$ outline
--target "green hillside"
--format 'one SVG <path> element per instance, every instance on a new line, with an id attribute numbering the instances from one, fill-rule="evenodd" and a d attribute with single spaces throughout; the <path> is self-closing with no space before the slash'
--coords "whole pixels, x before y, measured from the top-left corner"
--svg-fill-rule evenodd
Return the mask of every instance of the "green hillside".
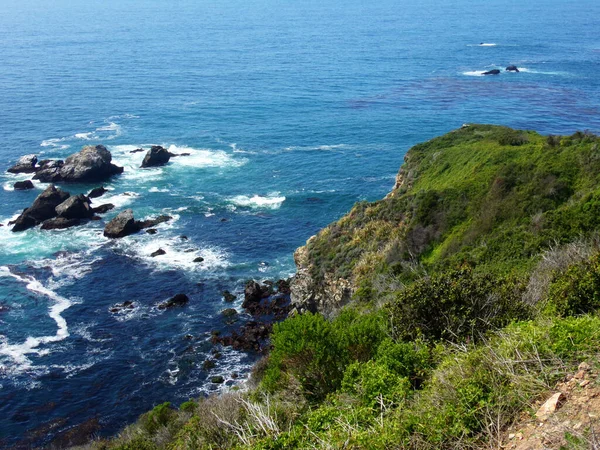
<path id="1" fill-rule="evenodd" d="M 571 136 L 542 136 L 534 132 L 487 125 L 469 125 L 410 149 L 393 191 L 382 201 L 356 204 L 349 214 L 321 231 L 303 250 L 303 261 L 315 285 L 326 279 L 347 279 L 354 286 L 352 302 L 329 318 L 311 313 L 297 314 L 274 326 L 271 354 L 255 366 L 250 390 L 187 402 L 177 409 L 166 403 L 158 406 L 113 440 L 91 443 L 92 448 L 121 449 L 206 449 L 229 448 L 267 449 L 312 448 L 401 449 L 456 449 L 499 448 L 504 442 L 506 428 L 518 418 L 533 413 L 532 405 L 585 361 L 598 371 L 600 350 L 600 243 L 597 232 L 600 224 L 600 138 L 580 131 Z M 588 448 L 595 432 L 589 427 L 579 430 L 567 448 Z"/>

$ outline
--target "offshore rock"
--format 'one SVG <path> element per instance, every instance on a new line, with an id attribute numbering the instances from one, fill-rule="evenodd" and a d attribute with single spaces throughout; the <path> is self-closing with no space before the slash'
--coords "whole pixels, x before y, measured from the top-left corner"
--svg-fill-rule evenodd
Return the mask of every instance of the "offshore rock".
<path id="1" fill-rule="evenodd" d="M 166 251 L 161 248 L 159 248 L 159 249 L 151 253 L 150 256 L 153 257 L 164 255 L 166 254 Z"/>
<path id="2" fill-rule="evenodd" d="M 181 293 L 176 295 L 170 299 L 158 305 L 158 309 L 162 310 L 174 307 L 183 306 L 189 302 L 189 298 L 184 294 Z"/>
<path id="3" fill-rule="evenodd" d="M 55 208 L 57 215 L 66 219 L 88 219 L 92 217 L 94 213 L 91 207 L 89 199 L 82 194 L 70 197 Z"/>
<path id="4" fill-rule="evenodd" d="M 60 170 L 65 162 L 61 160 L 44 160 L 40 162 L 36 174 L 33 178 L 38 179 L 44 182 L 53 182 L 62 181 L 62 178 L 60 174 Z"/>
<path id="5" fill-rule="evenodd" d="M 7 170 L 8 172 L 17 174 L 18 173 L 32 173 L 36 171 L 36 167 L 35 166 L 38 160 L 36 155 L 31 154 L 29 155 L 25 155 L 20 158 L 19 159 L 16 164 Z"/>
<path id="6" fill-rule="evenodd" d="M 102 186 L 101 186 L 91 190 L 88 195 L 89 198 L 97 198 L 103 195 L 105 193 L 109 191 Z"/>
<path id="7" fill-rule="evenodd" d="M 509 71 L 513 71 L 518 73 L 519 71 L 520 70 L 516 67 L 518 66 L 512 65 L 510 65 L 504 70 Z"/>
<path id="8" fill-rule="evenodd" d="M 121 238 L 138 232 L 140 229 L 134 218 L 132 209 L 127 209 L 120 213 L 108 223 L 106 225 L 104 231 L 104 236 L 111 238 Z"/>
<path id="9" fill-rule="evenodd" d="M 150 228 L 154 227 L 159 224 L 162 223 L 166 222 L 172 219 L 172 217 L 167 215 L 161 215 L 154 219 L 149 219 L 141 221 L 137 221 L 136 223 L 139 228 L 142 229 Z"/>
<path id="10" fill-rule="evenodd" d="M 59 229 L 64 229 L 80 225 L 81 221 L 76 218 L 70 219 L 63 217 L 57 217 L 55 218 L 49 219 L 43 222 L 40 229 L 46 230 Z"/>
<path id="11" fill-rule="evenodd" d="M 494 69 L 489 71 L 483 72 L 483 75 L 496 75 L 500 74 L 500 70 L 498 69 Z"/>
<path id="12" fill-rule="evenodd" d="M 25 209 L 21 215 L 16 220 L 12 232 L 22 231 L 31 228 L 40 223 L 57 215 L 56 211 L 56 207 L 65 201 L 70 195 L 69 193 L 61 190 L 51 185 L 40 194 L 29 208 Z"/>
<path id="13" fill-rule="evenodd" d="M 244 301 L 242 304 L 242 308 L 248 308 L 254 303 L 259 303 L 263 297 L 264 292 L 266 288 L 268 292 L 268 288 L 267 288 L 262 286 L 254 280 L 250 280 L 246 282 L 244 293 Z"/>
<path id="14" fill-rule="evenodd" d="M 26 181 L 21 181 L 15 182 L 13 186 L 14 190 L 29 190 L 34 188 L 34 187 L 33 183 L 29 180 L 24 180 Z"/>
<path id="15" fill-rule="evenodd" d="M 52 181 L 75 182 L 90 182 L 106 180 L 112 176 L 123 172 L 123 168 L 115 165 L 111 163 L 112 157 L 111 153 L 102 145 L 86 146 L 81 151 L 70 156 L 66 159 L 60 168 L 46 165 L 38 170 L 34 178 L 44 182 Z"/>
<path id="16" fill-rule="evenodd" d="M 141 167 L 144 168 L 151 167 L 162 166 L 168 163 L 171 155 L 168 151 L 161 146 L 152 146 L 150 150 L 146 154 L 142 163 Z"/>
<path id="17" fill-rule="evenodd" d="M 106 203 L 108 204 L 103 204 L 97 207 L 91 209 L 94 214 L 103 214 L 113 209 L 114 209 L 115 205 L 110 203 Z"/>

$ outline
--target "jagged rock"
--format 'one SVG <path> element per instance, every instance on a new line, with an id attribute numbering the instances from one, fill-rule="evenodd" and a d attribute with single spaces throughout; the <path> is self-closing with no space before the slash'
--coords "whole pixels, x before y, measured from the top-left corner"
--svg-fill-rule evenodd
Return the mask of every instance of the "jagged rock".
<path id="1" fill-rule="evenodd" d="M 124 310 L 130 310 L 135 308 L 133 307 L 135 307 L 133 302 L 128 300 L 129 301 L 126 301 L 121 304 L 116 304 L 108 310 L 112 313 L 116 313 L 120 312 Z"/>
<path id="2" fill-rule="evenodd" d="M 166 222 L 172 219 L 172 217 L 167 215 L 161 215 L 154 219 L 149 219 L 141 221 L 137 221 L 137 224 L 140 229 L 144 229 L 154 227 L 159 224 L 165 222 Z"/>
<path id="3" fill-rule="evenodd" d="M 519 72 L 519 68 L 518 70 L 517 66 L 514 65 L 510 65 L 504 70 L 509 71 Z"/>
<path id="4" fill-rule="evenodd" d="M 100 187 L 98 187 L 91 190 L 88 195 L 89 198 L 97 198 L 109 191 L 102 186 Z"/>
<path id="5" fill-rule="evenodd" d="M 97 207 L 91 209 L 94 214 L 103 214 L 113 209 L 114 209 L 115 205 L 110 203 L 106 204 L 103 204 Z"/>
<path id="6" fill-rule="evenodd" d="M 45 182 L 53 182 L 62 181 L 62 178 L 60 174 L 60 170 L 65 162 L 61 160 L 44 160 L 39 163 L 39 166 L 33 178 Z"/>
<path id="7" fill-rule="evenodd" d="M 198 257 L 194 259 L 193 262 L 198 263 L 200 263 L 204 261 L 204 258 L 202 257 Z"/>
<path id="8" fill-rule="evenodd" d="M 289 280 L 285 280 L 281 279 L 275 283 L 276 288 L 277 286 L 277 291 L 282 294 L 289 295 L 291 291 L 290 288 L 290 284 Z"/>
<path id="9" fill-rule="evenodd" d="M 29 180 L 24 180 L 26 181 L 21 181 L 15 182 L 13 186 L 14 190 L 27 190 L 34 189 L 34 187 L 33 183 Z"/>
<path id="10" fill-rule="evenodd" d="M 153 257 L 164 255 L 166 254 L 166 251 L 160 248 L 159 249 L 151 253 L 150 256 Z"/>
<path id="11" fill-rule="evenodd" d="M 246 281 L 244 292 L 244 301 L 242 305 L 243 308 L 247 308 L 253 303 L 259 303 L 263 296 L 263 289 L 260 284 L 253 280 Z"/>
<path id="12" fill-rule="evenodd" d="M 223 297 L 226 302 L 231 302 L 235 301 L 237 297 L 233 294 L 231 293 L 227 290 L 223 291 Z"/>
<path id="13" fill-rule="evenodd" d="M 492 70 L 484 72 L 483 71 L 483 75 L 496 75 L 500 74 L 500 70 L 498 69 L 492 69 Z"/>
<path id="14" fill-rule="evenodd" d="M 67 219 L 86 219 L 91 218 L 94 214 L 88 198 L 82 194 L 71 196 L 55 208 L 57 215 Z"/>
<path id="15" fill-rule="evenodd" d="M 145 168 L 150 167 L 161 166 L 167 164 L 171 156 L 169 152 L 161 146 L 152 146 L 145 156 L 143 161 L 141 167 Z"/>
<path id="16" fill-rule="evenodd" d="M 36 171 L 35 166 L 38 160 L 36 155 L 31 154 L 29 155 L 25 155 L 19 158 L 16 164 L 7 170 L 8 172 L 13 173 L 32 173 Z"/>
<path id="17" fill-rule="evenodd" d="M 90 182 L 106 180 L 112 176 L 123 172 L 123 168 L 115 165 L 111 163 L 112 157 L 111 153 L 102 145 L 86 146 L 79 152 L 68 157 L 60 167 L 46 165 L 38 170 L 34 178 L 44 182 L 54 181 L 75 182 Z"/>
<path id="18" fill-rule="evenodd" d="M 538 410 L 535 415 L 539 420 L 544 421 L 546 420 L 559 408 L 566 398 L 564 394 L 560 392 L 557 392 L 548 399 Z"/>
<path id="19" fill-rule="evenodd" d="M 38 196 L 30 207 L 25 209 L 21 215 L 16 219 L 12 232 L 23 231 L 57 215 L 55 208 L 66 200 L 70 195 L 69 193 L 61 190 L 52 185 L 50 185 Z"/>
<path id="20" fill-rule="evenodd" d="M 127 209 L 120 213 L 108 223 L 106 225 L 104 231 L 104 236 L 111 238 L 119 238 L 136 233 L 140 230 L 139 226 L 135 220 L 131 209 Z"/>
<path id="21" fill-rule="evenodd" d="M 64 229 L 80 225 L 81 222 L 80 219 L 74 218 L 57 217 L 55 218 L 49 219 L 43 222 L 40 229 L 46 230 L 59 229 Z"/>
<path id="22" fill-rule="evenodd" d="M 170 299 L 158 305 L 158 309 L 162 310 L 174 307 L 183 306 L 189 302 L 189 298 L 184 294 L 181 293 L 176 295 Z"/>

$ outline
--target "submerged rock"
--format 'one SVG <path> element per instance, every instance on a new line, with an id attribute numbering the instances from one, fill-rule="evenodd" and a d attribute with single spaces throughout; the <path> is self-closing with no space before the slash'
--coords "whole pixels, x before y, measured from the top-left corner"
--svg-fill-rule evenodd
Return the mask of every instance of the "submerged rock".
<path id="1" fill-rule="evenodd" d="M 123 172 L 123 167 L 119 167 L 111 163 L 112 157 L 111 153 L 102 145 L 86 146 L 81 151 L 70 156 L 66 159 L 62 165 L 58 164 L 52 167 L 48 164 L 38 170 L 34 178 L 44 182 L 54 181 L 73 182 L 90 182 L 106 180 L 112 176 Z"/>
<path id="2" fill-rule="evenodd" d="M 519 72 L 519 68 L 518 70 L 517 66 L 514 65 L 510 65 L 504 70 L 509 71 Z"/>
<path id="3" fill-rule="evenodd" d="M 7 171 L 11 173 L 32 173 L 36 171 L 36 167 L 35 166 L 38 160 L 36 155 L 31 154 L 29 155 L 25 155 L 20 158 L 14 166 L 10 167 Z"/>
<path id="4" fill-rule="evenodd" d="M 181 293 L 176 295 L 170 299 L 158 305 L 158 309 L 164 310 L 169 308 L 183 306 L 189 302 L 189 298 L 184 294 Z"/>
<path id="5" fill-rule="evenodd" d="M 227 290 L 225 290 L 224 292 L 223 290 L 223 295 L 224 301 L 228 302 L 232 302 L 236 300 L 237 297 L 233 294 Z"/>
<path id="6" fill-rule="evenodd" d="M 161 248 L 160 248 L 154 252 L 151 253 L 150 256 L 153 257 L 164 255 L 166 254 L 166 251 Z"/>
<path id="7" fill-rule="evenodd" d="M 158 230 L 154 228 L 151 228 L 146 230 L 146 233 L 152 235 L 156 234 Z"/>
<path id="8" fill-rule="evenodd" d="M 135 220 L 131 209 L 127 209 L 120 213 L 108 223 L 106 225 L 104 231 L 104 236 L 111 238 L 121 238 L 138 232 L 140 228 Z"/>
<path id="9" fill-rule="evenodd" d="M 29 180 L 24 180 L 26 181 L 21 181 L 15 182 L 13 186 L 14 190 L 27 190 L 34 189 L 34 187 L 33 183 Z"/>
<path id="10" fill-rule="evenodd" d="M 142 152 L 146 151 L 142 148 L 137 148 L 139 149 L 131 150 L 130 153 L 133 154 Z"/>
<path id="11" fill-rule="evenodd" d="M 13 232 L 23 231 L 36 225 L 57 215 L 56 207 L 70 197 L 69 193 L 61 190 L 52 185 L 50 185 L 38 196 L 30 207 L 25 209 L 21 215 L 16 220 L 12 229 Z"/>
<path id="12" fill-rule="evenodd" d="M 152 146 L 145 156 L 141 166 L 143 168 L 151 167 L 160 166 L 164 165 L 168 163 L 171 155 L 168 151 L 161 146 Z"/>
<path id="13" fill-rule="evenodd" d="M 136 222 L 138 226 L 140 229 L 144 229 L 154 227 L 159 224 L 165 222 L 166 222 L 172 219 L 172 217 L 167 215 L 161 215 L 154 219 L 149 219 L 141 221 Z"/>
<path id="14" fill-rule="evenodd" d="M 200 263 L 204 261 L 204 258 L 202 257 L 198 257 L 194 259 L 193 262 L 198 263 Z"/>
<path id="15" fill-rule="evenodd" d="M 492 70 L 484 72 L 483 71 L 483 75 L 496 75 L 500 74 L 500 70 L 498 69 L 492 69 Z"/>
<path id="16" fill-rule="evenodd" d="M 103 214 L 113 209 L 114 209 L 115 205 L 110 203 L 106 204 L 103 204 L 97 207 L 93 208 L 92 209 L 93 213 L 96 214 Z"/>
<path id="17" fill-rule="evenodd" d="M 102 186 L 101 186 L 91 190 L 88 195 L 89 198 L 97 198 L 109 191 Z"/>
<path id="18" fill-rule="evenodd" d="M 70 197 L 55 208 L 57 215 L 67 219 L 87 219 L 92 217 L 94 213 L 91 207 L 89 199 L 82 194 L 81 194 Z"/>

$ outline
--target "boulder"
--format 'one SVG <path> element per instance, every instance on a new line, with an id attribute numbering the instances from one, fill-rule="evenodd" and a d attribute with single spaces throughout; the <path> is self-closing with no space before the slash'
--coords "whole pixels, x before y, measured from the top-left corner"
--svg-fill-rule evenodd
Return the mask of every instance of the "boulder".
<path id="1" fill-rule="evenodd" d="M 498 69 L 494 69 L 489 71 L 483 72 L 483 75 L 496 75 L 500 74 L 500 70 Z"/>
<path id="2" fill-rule="evenodd" d="M 103 204 L 97 207 L 91 209 L 94 214 L 103 214 L 113 209 L 116 206 L 113 204 L 109 203 L 107 204 Z"/>
<path id="3" fill-rule="evenodd" d="M 15 165 L 8 169 L 7 171 L 11 173 L 32 173 L 36 171 L 36 167 L 35 166 L 38 160 L 36 155 L 31 154 L 29 155 L 25 155 L 20 158 Z"/>
<path id="4" fill-rule="evenodd" d="M 152 235 L 156 234 L 158 231 L 158 230 L 154 228 L 151 228 L 146 230 L 146 233 Z"/>
<path id="5" fill-rule="evenodd" d="M 164 255 L 166 254 L 166 251 L 160 248 L 154 252 L 151 253 L 150 256 L 153 257 Z"/>
<path id="6" fill-rule="evenodd" d="M 189 302 L 189 298 L 184 294 L 181 293 L 176 295 L 170 299 L 158 305 L 158 309 L 162 310 L 174 307 L 183 306 Z"/>
<path id="7" fill-rule="evenodd" d="M 38 171 L 37 169 L 36 174 L 33 178 L 45 182 L 58 182 L 63 180 L 60 174 L 60 170 L 64 163 L 62 160 L 44 160 L 39 163 Z"/>
<path id="8" fill-rule="evenodd" d="M 167 215 L 161 215 L 154 219 L 149 219 L 141 221 L 136 222 L 139 228 L 142 229 L 151 228 L 161 223 L 166 222 L 172 219 L 172 217 Z"/>
<path id="9" fill-rule="evenodd" d="M 238 314 L 238 313 L 235 309 L 231 308 L 228 308 L 222 311 L 221 312 L 222 315 L 227 318 L 231 318 L 237 316 Z"/>
<path id="10" fill-rule="evenodd" d="M 162 166 L 168 163 L 171 156 L 169 152 L 161 146 L 152 146 L 150 150 L 146 154 L 143 160 L 141 167 L 143 168 L 159 166 Z"/>
<path id="11" fill-rule="evenodd" d="M 80 225 L 81 222 L 80 219 L 74 218 L 71 219 L 63 217 L 58 217 L 50 219 L 43 222 L 40 228 L 45 230 L 60 229 L 64 229 L 75 226 Z"/>
<path id="12" fill-rule="evenodd" d="M 68 219 L 88 219 L 92 217 L 94 213 L 91 207 L 89 199 L 82 194 L 72 196 L 56 207 L 56 214 L 60 217 Z"/>
<path id="13" fill-rule="evenodd" d="M 227 290 L 225 290 L 224 292 L 223 290 L 223 295 L 224 301 L 228 302 L 232 302 L 236 300 L 236 296 Z"/>
<path id="14" fill-rule="evenodd" d="M 140 229 L 134 218 L 132 209 L 128 209 L 121 212 L 106 225 L 104 231 L 104 236 L 111 238 L 121 238 L 138 232 Z"/>
<path id="15" fill-rule="evenodd" d="M 34 187 L 33 183 L 29 180 L 24 180 L 26 181 L 21 181 L 15 182 L 13 186 L 14 190 L 29 190 L 34 188 Z"/>
<path id="16" fill-rule="evenodd" d="M 508 65 L 510 66 L 507 66 L 505 70 L 508 71 L 510 71 L 519 72 L 519 68 L 518 70 L 517 66 L 513 65 Z"/>
<path id="17" fill-rule="evenodd" d="M 221 384 L 225 381 L 223 376 L 214 376 L 210 378 L 211 382 L 211 383 L 216 384 Z"/>
<path id="18" fill-rule="evenodd" d="M 194 259 L 193 262 L 198 263 L 200 263 L 204 261 L 204 258 L 202 257 L 198 257 Z"/>
<path id="19" fill-rule="evenodd" d="M 92 182 L 105 180 L 116 174 L 122 173 L 124 169 L 111 163 L 112 157 L 111 153 L 102 145 L 86 146 L 81 151 L 70 156 L 66 159 L 60 168 L 46 166 L 39 169 L 34 178 L 44 182 L 51 181 L 76 182 Z"/>
<path id="20" fill-rule="evenodd" d="M 260 284 L 253 280 L 246 281 L 244 292 L 244 301 L 242 305 L 243 308 L 249 308 L 252 304 L 259 303 L 263 297 L 266 290 L 268 293 L 268 287 L 264 287 L 260 285 Z"/>
<path id="21" fill-rule="evenodd" d="M 56 207 L 65 201 L 70 195 L 69 193 L 61 190 L 51 185 L 38 196 L 30 207 L 25 209 L 16 221 L 11 231 L 23 231 L 57 215 Z"/>
<path id="22" fill-rule="evenodd" d="M 93 189 L 92 189 L 88 195 L 89 198 L 97 198 L 101 196 L 108 191 L 102 186 L 101 186 Z"/>

